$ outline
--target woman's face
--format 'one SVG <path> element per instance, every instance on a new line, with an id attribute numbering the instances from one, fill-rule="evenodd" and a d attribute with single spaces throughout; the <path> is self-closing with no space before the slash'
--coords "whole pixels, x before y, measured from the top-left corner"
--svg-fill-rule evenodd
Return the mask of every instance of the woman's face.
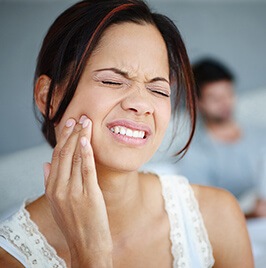
<path id="1" fill-rule="evenodd" d="M 58 138 L 66 120 L 71 117 L 77 120 L 84 114 L 92 120 L 92 144 L 95 156 L 96 164 L 99 167 L 103 166 L 112 170 L 129 171 L 135 170 L 150 159 L 161 143 L 169 121 L 171 112 L 168 57 L 165 43 L 159 31 L 153 26 L 148 24 L 140 25 L 133 23 L 125 23 L 114 25 L 107 29 L 94 52 L 90 58 L 78 85 L 76 92 L 61 121 L 56 127 L 56 134 Z"/>

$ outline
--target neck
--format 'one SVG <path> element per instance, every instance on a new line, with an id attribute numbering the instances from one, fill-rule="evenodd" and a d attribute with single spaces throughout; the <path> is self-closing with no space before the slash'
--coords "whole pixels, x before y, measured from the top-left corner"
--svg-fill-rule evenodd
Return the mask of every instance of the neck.
<path id="1" fill-rule="evenodd" d="M 219 121 L 206 120 L 205 123 L 207 130 L 213 137 L 219 140 L 230 142 L 237 141 L 241 136 L 241 130 L 237 123 L 233 120 L 231 119 L 217 122 Z"/>
<path id="2" fill-rule="evenodd" d="M 102 169 L 104 168 L 97 167 L 97 172 L 98 182 L 102 192 L 105 202 L 108 215 L 110 228 L 113 235 L 117 234 L 123 230 L 129 229 L 132 225 L 132 219 L 137 219 L 141 212 L 143 207 L 142 202 L 143 202 L 140 179 L 140 175 L 137 171 L 129 172 L 118 172 Z"/>

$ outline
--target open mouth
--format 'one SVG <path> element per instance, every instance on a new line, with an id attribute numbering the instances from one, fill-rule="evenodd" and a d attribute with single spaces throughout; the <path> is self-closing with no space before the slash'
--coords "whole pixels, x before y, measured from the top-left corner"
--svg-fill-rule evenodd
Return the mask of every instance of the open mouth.
<path id="1" fill-rule="evenodd" d="M 122 126 L 114 126 L 116 127 L 111 127 L 110 129 L 113 133 L 122 135 L 133 138 L 145 139 L 146 138 L 146 134 L 145 131 L 141 130 L 136 130 L 132 129 Z"/>

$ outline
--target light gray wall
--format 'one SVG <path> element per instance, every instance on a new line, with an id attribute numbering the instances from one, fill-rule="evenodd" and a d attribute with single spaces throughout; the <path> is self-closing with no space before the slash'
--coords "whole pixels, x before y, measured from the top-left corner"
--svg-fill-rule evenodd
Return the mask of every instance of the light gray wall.
<path id="1" fill-rule="evenodd" d="M 26 148 L 42 143 L 43 139 L 33 112 L 32 97 L 33 88 L 32 84 L 36 58 L 41 45 L 41 42 L 48 28 L 57 15 L 69 5 L 67 1 L 55 3 L 14 3 L 0 3 L 0 32 L 1 34 L 0 49 L 0 119 L 1 123 L 0 128 L 0 155 Z"/>
<path id="2" fill-rule="evenodd" d="M 265 73 L 266 67 L 266 3 L 251 2 L 247 3 L 208 3 L 178 2 L 160 3 L 156 1 L 153 5 L 154 9 L 168 15 L 173 19 L 178 26 L 183 36 L 188 49 L 189 55 L 192 61 L 206 55 L 212 55 L 224 61 L 234 71 L 238 78 L 237 89 L 239 93 L 266 86 L 266 77 Z M 36 145 L 44 142 L 32 111 L 32 81 L 36 59 L 41 40 L 53 19 L 73 1 L 59 1 L 43 3 L 33 2 L 24 4 L 14 2 L 0 2 L 0 82 L 0 155 Z"/>
<path id="3" fill-rule="evenodd" d="M 192 62 L 203 56 L 212 56 L 221 60 L 230 67 L 237 77 L 238 82 L 236 86 L 238 92 L 242 92 L 260 87 L 264 87 L 266 83 L 266 1 L 256 2 L 250 0 L 241 3 L 233 1 L 215 3 L 215 1 L 211 1 L 198 3 L 169 3 L 167 6 L 162 4 L 157 4 L 156 7 L 173 19 L 176 24 L 180 29 L 188 50 L 189 56 Z"/>

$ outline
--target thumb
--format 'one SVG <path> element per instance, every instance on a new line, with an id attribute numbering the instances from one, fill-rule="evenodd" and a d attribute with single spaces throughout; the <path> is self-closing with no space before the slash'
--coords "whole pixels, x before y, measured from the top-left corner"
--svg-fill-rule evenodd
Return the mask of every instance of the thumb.
<path id="1" fill-rule="evenodd" d="M 51 165 L 50 163 L 46 162 L 44 163 L 43 164 L 44 179 L 45 185 L 46 187 L 48 179 L 50 173 Z"/>

